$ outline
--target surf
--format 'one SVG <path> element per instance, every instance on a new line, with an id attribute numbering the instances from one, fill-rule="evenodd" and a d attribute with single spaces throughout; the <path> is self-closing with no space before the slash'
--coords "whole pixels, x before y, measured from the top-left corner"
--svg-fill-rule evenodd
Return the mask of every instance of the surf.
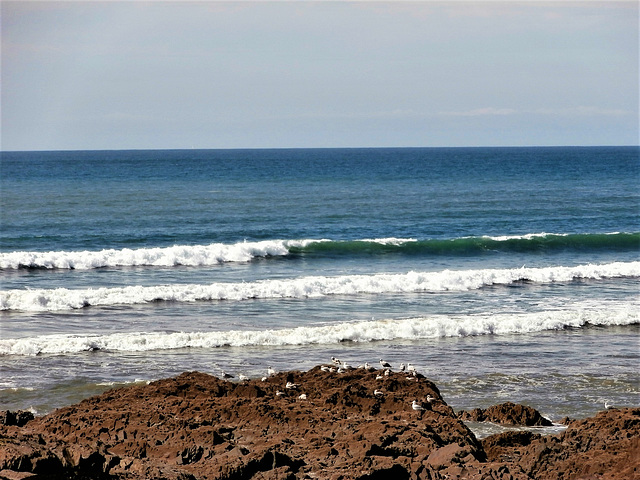
<path id="1" fill-rule="evenodd" d="M 565 310 L 546 310 L 538 312 L 464 315 L 438 315 L 408 318 L 375 320 L 294 327 L 281 329 L 179 332 L 124 332 L 101 335 L 44 335 L 26 338 L 0 340 L 0 355 L 31 356 L 45 354 L 71 354 L 83 352 L 115 351 L 122 352 L 143 352 L 155 350 L 172 350 L 190 348 L 327 345 L 348 342 L 366 343 L 380 341 L 417 340 L 450 337 L 468 337 L 490 335 L 533 334 L 549 330 L 578 329 L 590 326 L 622 326 L 638 324 L 640 320 L 637 305 L 631 302 L 611 305 L 576 305 Z"/>
<path id="2" fill-rule="evenodd" d="M 219 282 L 208 284 L 175 284 L 152 286 L 105 287 L 84 289 L 17 289 L 0 291 L 0 310 L 40 312 L 79 309 L 94 306 L 133 305 L 162 301 L 185 303 L 203 301 L 213 302 L 226 300 L 241 301 L 252 299 L 276 299 L 291 298 L 311 299 L 337 295 L 348 296 L 376 294 L 444 292 L 460 292 L 479 289 L 490 286 L 529 283 L 540 284 L 611 278 L 640 278 L 640 262 L 615 262 L 607 264 L 588 264 L 571 267 L 561 266 L 534 268 L 450 270 L 434 271 L 413 271 L 393 274 L 381 273 L 367 275 L 313 276 L 294 278 L 259 280 L 248 282 Z"/>
<path id="3" fill-rule="evenodd" d="M 191 266 L 195 267 L 212 266 L 228 263 L 246 263 L 257 259 L 291 257 L 345 257 L 381 256 L 392 254 L 412 256 L 477 256 L 501 253 L 553 253 L 570 251 L 581 252 L 610 251 L 640 251 L 640 233 L 611 232 L 607 233 L 567 234 L 539 233 L 510 236 L 475 236 L 446 239 L 380 238 L 353 240 L 307 239 L 282 239 L 201 245 L 176 245 L 168 247 L 105 249 L 98 251 L 52 251 L 44 252 L 22 251 L 0 253 L 0 269 L 6 270 L 25 269 L 54 269 L 85 270 L 114 267 L 162 267 Z"/>

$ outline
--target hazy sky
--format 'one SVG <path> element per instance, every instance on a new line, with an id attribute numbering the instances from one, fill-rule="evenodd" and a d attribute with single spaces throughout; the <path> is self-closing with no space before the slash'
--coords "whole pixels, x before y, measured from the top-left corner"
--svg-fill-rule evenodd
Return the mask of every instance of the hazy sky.
<path id="1" fill-rule="evenodd" d="M 182 148 L 543 145 L 638 145 L 638 2 L 604 2 L 396 1 L 194 2 L 2 1 L 1 137 L 3 150 Z"/>

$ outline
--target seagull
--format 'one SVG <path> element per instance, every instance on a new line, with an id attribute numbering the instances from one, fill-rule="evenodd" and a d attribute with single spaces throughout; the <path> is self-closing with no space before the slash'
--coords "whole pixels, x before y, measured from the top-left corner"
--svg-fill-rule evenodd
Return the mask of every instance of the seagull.
<path id="1" fill-rule="evenodd" d="M 390 374 L 390 370 L 389 369 L 385 369 L 384 371 L 384 375 L 387 376 L 391 375 Z"/>
<path id="2" fill-rule="evenodd" d="M 223 371 L 221 376 L 223 379 L 227 379 L 234 378 L 234 376 Z"/>
<path id="3" fill-rule="evenodd" d="M 298 397 L 301 400 L 307 400 L 307 395 L 303 393 Z"/>
<path id="4" fill-rule="evenodd" d="M 336 365 L 340 365 L 341 363 L 341 361 L 335 357 L 331 357 L 331 361 Z"/>
<path id="5" fill-rule="evenodd" d="M 297 389 L 299 385 L 291 382 L 287 382 L 285 388 L 290 389 Z"/>
<path id="6" fill-rule="evenodd" d="M 276 391 L 276 396 L 281 396 L 285 395 L 285 393 L 281 391 Z"/>
<path id="7" fill-rule="evenodd" d="M 400 372 L 404 372 L 406 367 L 405 368 L 405 364 L 403 363 L 401 363 L 399 369 Z"/>
<path id="8" fill-rule="evenodd" d="M 267 370 L 267 372 L 268 376 L 272 376 L 276 374 L 275 368 L 274 370 L 273 367 L 269 366 Z"/>
<path id="9" fill-rule="evenodd" d="M 374 389 L 374 396 L 379 397 L 381 397 L 385 394 L 381 391 L 376 389 L 375 391 Z"/>
<path id="10" fill-rule="evenodd" d="M 377 375 L 376 378 L 376 380 L 382 380 L 384 377 L 381 375 Z"/>
<path id="11" fill-rule="evenodd" d="M 408 363 L 407 366 L 407 371 L 411 372 L 415 372 L 416 370 L 414 366 L 410 363 Z"/>
<path id="12" fill-rule="evenodd" d="M 391 368 L 391 365 L 387 362 L 386 362 L 381 359 L 380 360 L 380 365 L 384 368 Z"/>
<path id="13" fill-rule="evenodd" d="M 326 366 L 322 365 L 324 366 L 321 366 L 321 371 L 325 372 L 329 372 L 330 371 L 330 367 Z"/>
<path id="14" fill-rule="evenodd" d="M 412 403 L 412 409 L 418 411 L 422 411 L 426 409 L 419 403 L 415 400 Z"/>
<path id="15" fill-rule="evenodd" d="M 604 404 L 605 409 L 611 409 L 615 407 L 607 402 L 609 401 L 605 401 Z"/>
<path id="16" fill-rule="evenodd" d="M 436 400 L 435 398 L 430 395 L 427 395 L 426 401 L 429 403 L 431 403 Z"/>
<path id="17" fill-rule="evenodd" d="M 352 370 L 355 368 L 349 365 L 345 362 L 343 362 L 342 366 L 343 370 L 347 371 Z"/>
<path id="18" fill-rule="evenodd" d="M 265 376 L 261 378 L 261 381 L 264 382 L 269 378 Z"/>
<path id="19" fill-rule="evenodd" d="M 372 371 L 376 369 L 367 362 L 365 362 L 364 367 L 367 371 Z"/>
<path id="20" fill-rule="evenodd" d="M 249 379 L 246 375 L 242 374 L 239 374 L 239 380 L 242 381 L 248 381 Z"/>

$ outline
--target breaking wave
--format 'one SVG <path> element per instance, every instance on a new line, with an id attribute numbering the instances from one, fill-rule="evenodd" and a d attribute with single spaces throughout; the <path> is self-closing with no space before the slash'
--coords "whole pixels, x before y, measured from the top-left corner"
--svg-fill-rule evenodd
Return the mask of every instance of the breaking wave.
<path id="1" fill-rule="evenodd" d="M 601 234 L 558 234 L 540 233 L 517 236 L 494 237 L 486 236 L 440 239 L 386 238 L 338 241 L 325 239 L 273 240 L 228 244 L 216 243 L 208 245 L 179 246 L 131 249 L 107 249 L 99 251 L 0 252 L 0 269 L 91 269 L 109 267 L 153 266 L 158 267 L 187 266 L 207 266 L 230 262 L 248 262 L 257 258 L 306 255 L 311 256 L 380 255 L 394 253 L 408 255 L 438 256 L 443 255 L 465 256 L 485 254 L 495 252 L 514 252 L 595 251 L 601 250 L 620 251 L 640 251 L 640 233 L 614 233 Z"/>
<path id="2" fill-rule="evenodd" d="M 397 274 L 350 275 L 333 277 L 325 276 L 311 276 L 288 279 L 273 279 L 250 282 L 199 284 L 175 284 L 155 286 L 131 286 L 112 288 L 69 289 L 65 288 L 49 289 L 22 289 L 0 291 L 0 310 L 14 310 L 39 312 L 76 309 L 93 306 L 132 305 L 159 301 L 176 302 L 293 298 L 313 298 L 334 295 L 347 295 L 463 291 L 473 290 L 494 285 L 507 285 L 519 282 L 543 283 L 568 282 L 580 279 L 596 279 L 626 277 L 640 277 L 640 262 L 616 262 L 598 265 L 593 264 L 570 267 L 562 266 L 539 268 L 455 270 L 445 270 L 437 272 L 412 272 Z"/>
<path id="3" fill-rule="evenodd" d="M 202 348 L 262 346 L 299 346 L 317 344 L 335 344 L 347 341 L 356 342 L 365 342 L 469 336 L 520 334 L 572 328 L 581 328 L 587 325 L 602 326 L 631 325 L 640 323 L 640 314 L 636 304 L 597 307 L 589 306 L 563 311 L 547 311 L 528 313 L 491 314 L 456 316 L 442 315 L 402 319 L 377 320 L 319 325 L 282 329 L 249 331 L 244 330 L 205 332 L 136 332 L 101 335 L 46 335 L 28 338 L 0 340 L 0 355 L 72 354 L 87 351 L 113 351 L 136 352 L 190 348 Z"/>

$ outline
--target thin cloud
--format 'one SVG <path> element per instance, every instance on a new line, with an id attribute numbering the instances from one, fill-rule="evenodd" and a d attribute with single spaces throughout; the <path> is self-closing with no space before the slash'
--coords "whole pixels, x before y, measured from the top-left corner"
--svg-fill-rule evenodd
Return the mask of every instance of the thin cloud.
<path id="1" fill-rule="evenodd" d="M 481 108 L 464 111 L 453 111 L 439 112 L 440 115 L 451 116 L 473 117 L 482 116 L 501 116 L 510 115 L 518 113 L 516 109 L 506 108 L 484 107 L 486 108 Z"/>

